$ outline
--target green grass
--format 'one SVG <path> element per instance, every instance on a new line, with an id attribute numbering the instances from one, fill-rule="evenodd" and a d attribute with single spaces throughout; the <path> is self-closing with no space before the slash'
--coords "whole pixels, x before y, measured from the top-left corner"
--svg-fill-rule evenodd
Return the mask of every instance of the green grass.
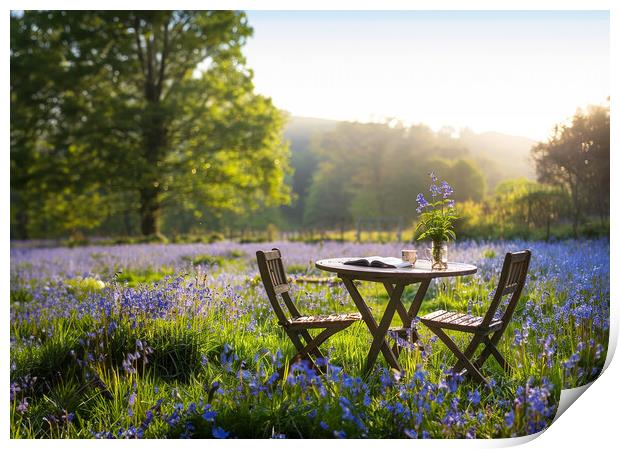
<path id="1" fill-rule="evenodd" d="M 18 422 L 18 413 L 13 412 L 12 437 L 90 437 L 90 430 L 97 432 L 133 425 L 139 426 L 149 408 L 163 397 L 169 414 L 173 412 L 174 397 L 180 397 L 183 403 L 197 402 L 206 395 L 205 387 L 216 381 L 233 391 L 240 382 L 236 375 L 243 361 L 245 370 L 256 372 L 261 364 L 267 373 L 276 371 L 267 354 L 275 354 L 280 348 L 289 358 L 295 351 L 287 337 L 269 316 L 252 332 L 242 331 L 244 319 L 232 322 L 215 313 L 204 317 L 189 318 L 182 316 L 175 320 L 140 320 L 135 327 L 120 318 L 121 327 L 109 341 L 105 336 L 96 337 L 89 347 L 80 346 L 77 341 L 103 323 L 68 318 L 39 323 L 39 327 L 53 326 L 55 330 L 52 336 L 31 347 L 18 345 L 11 350 L 15 378 L 28 374 L 45 380 L 43 385 L 33 390 L 28 418 Z M 297 406 L 296 399 L 304 395 L 300 392 L 290 392 L 286 396 L 270 400 L 246 397 L 239 403 L 231 404 L 232 399 L 220 394 L 214 402 L 219 410 L 218 425 L 235 435 L 247 437 L 270 437 L 273 429 L 291 436 L 331 437 L 331 432 L 326 431 Z M 364 325 L 359 323 L 331 339 L 327 347 L 331 350 L 333 363 L 340 366 L 350 375 L 360 375 L 371 339 Z M 419 351 L 406 352 L 402 358 L 404 369 L 412 372 L 421 364 L 428 368 L 453 364 L 454 358 L 437 344 L 432 344 L 432 356 L 425 360 Z M 145 341 L 152 350 L 148 363 L 135 362 L 136 373 L 127 375 L 122 368 L 123 355 L 136 349 L 135 340 Z M 466 309 L 466 300 L 452 290 L 438 287 L 436 299 L 424 304 L 423 312 L 439 306 Z M 92 362 L 89 370 L 79 373 L 69 353 L 73 351 L 83 358 L 91 349 L 94 353 L 99 342 L 105 346 L 107 355 L 105 362 Z M 381 316 L 388 297 L 373 287 L 364 287 L 361 292 L 368 298 L 376 316 Z M 112 393 L 113 400 L 106 400 L 100 391 L 85 385 L 85 373 L 93 370 Z M 540 371 L 533 369 L 521 369 L 506 385 L 505 398 L 531 375 L 539 375 Z M 178 437 L 183 430 L 160 424 L 148 428 L 147 437 Z M 234 349 L 235 358 L 229 368 L 221 364 L 220 356 L 226 344 Z M 211 426 L 196 417 L 194 436 L 211 436 Z M 396 436 L 394 427 L 378 422 L 373 436 Z M 49 425 L 50 415 L 60 421 L 66 409 L 76 415 L 71 423 Z M 491 362 L 485 369 L 487 376 L 502 378 L 501 369 Z M 327 304 L 334 309 L 345 309 L 338 295 L 330 295 Z M 503 353 L 514 354 L 507 338 L 499 346 Z M 13 325 L 14 335 L 25 335 L 33 331 Z M 129 416 L 128 398 L 133 392 L 138 396 Z M 422 331 L 422 340 L 428 343 L 430 336 L 428 332 Z M 441 373 L 434 369 L 433 380 L 439 382 Z M 326 416 L 334 422 L 340 421 L 338 416 Z M 256 339 L 256 331 L 263 335 Z M 493 433 L 489 426 L 487 436 Z"/>
<path id="2" fill-rule="evenodd" d="M 115 275 L 115 280 L 130 287 L 135 287 L 141 284 L 150 284 L 160 282 L 165 278 L 169 276 L 173 276 L 175 272 L 172 268 L 166 267 L 161 267 L 160 269 L 156 270 L 150 268 L 143 270 L 126 270 L 120 272 Z"/>
<path id="3" fill-rule="evenodd" d="M 236 437 L 267 438 L 283 433 L 289 437 L 333 437 L 336 429 L 350 436 L 403 438 L 404 425 L 384 405 L 402 403 L 416 411 L 416 400 L 402 396 L 403 389 L 381 387 L 380 370 L 363 378 L 372 401 L 366 404 L 362 393 L 349 386 L 350 380 L 325 378 L 322 388 L 315 384 L 305 389 L 278 379 L 267 389 L 254 395 L 252 383 L 264 384 L 280 368 L 273 355 L 283 352 L 285 365 L 296 351 L 263 299 L 262 286 L 257 278 L 238 277 L 240 298 L 231 299 L 230 286 L 207 282 L 211 299 L 205 300 L 206 293 L 181 289 L 191 281 L 189 276 L 178 289 L 165 293 L 173 303 L 166 317 L 158 317 L 114 303 L 112 309 L 82 316 L 76 313 L 42 315 L 39 319 L 11 321 L 11 380 L 36 379 L 11 402 L 11 438 L 91 438 L 94 433 L 139 428 L 151 412 L 155 418 L 144 430 L 144 438 L 181 437 L 192 423 L 191 436 L 211 438 L 217 425 Z M 464 424 L 448 427 L 441 423 L 449 407 L 433 399 L 420 425 L 433 437 L 463 437 L 474 427 L 478 438 L 527 434 L 525 409 L 514 405 L 515 392 L 533 378 L 536 386 L 544 376 L 555 385 L 549 405 L 557 404 L 560 386 L 582 382 L 579 372 L 564 372 L 561 363 L 576 351 L 575 342 L 579 339 L 606 341 L 607 336 L 593 331 L 587 324 L 552 323 L 553 332 L 562 337 L 550 368 L 540 356 L 541 344 L 534 334 L 523 346 L 512 345 L 512 334 L 523 325 L 513 321 L 498 346 L 515 371 L 508 377 L 492 358 L 484 367 L 484 373 L 498 382 L 494 389 L 485 389 L 467 380 L 447 396 L 458 401 Z M 460 278 L 452 282 L 433 282 L 420 311 L 420 315 L 442 308 L 482 315 L 488 306 L 488 296 L 497 280 L 477 284 Z M 130 287 L 135 295 L 159 282 L 162 293 L 166 291 L 165 277 L 177 274 L 170 268 L 153 271 L 125 271 L 103 289 L 95 278 L 68 280 L 65 291 L 84 303 L 101 294 L 121 296 Z M 404 349 L 400 359 L 407 375 L 394 383 L 412 382 L 411 394 L 424 390 L 411 376 L 423 368 L 432 384 L 446 380 L 441 368 L 453 366 L 456 358 L 422 326 L 419 333 L 427 351 Z M 329 352 L 331 362 L 353 378 L 361 376 L 372 337 L 362 321 L 331 338 L 324 349 Z M 354 307 L 342 285 L 308 285 L 292 290 L 301 309 L 309 313 L 354 311 Z M 209 274 L 215 278 L 219 270 L 244 269 L 243 252 L 222 256 L 198 256 L 191 258 L 191 270 L 207 265 L 216 269 Z M 548 312 L 565 299 L 555 293 L 553 281 L 540 286 L 547 294 L 531 290 L 522 300 L 518 315 L 529 300 Z M 389 299 L 382 285 L 363 283 L 359 289 L 377 317 L 381 317 Z M 368 432 L 363 433 L 345 418 L 338 400 L 347 397 L 354 412 L 363 417 Z M 601 365 L 604 358 L 591 347 L 583 351 L 579 366 L 589 368 Z M 29 288 L 11 290 L 12 307 L 22 307 L 33 300 Z M 218 413 L 214 420 L 203 419 L 202 414 L 207 403 Z M 469 404 L 468 395 L 478 389 L 482 396 L 480 405 Z M 511 429 L 504 425 L 507 410 L 515 411 L 515 423 Z M 404 298 L 407 308 L 415 295 L 415 287 L 407 287 Z M 465 335 L 449 332 L 462 348 L 467 343 Z M 27 412 L 18 411 L 19 400 L 28 399 Z M 287 267 L 294 273 L 305 273 L 307 266 Z M 381 355 L 378 367 L 388 367 Z M 170 421 L 178 413 L 179 423 Z M 191 412 L 191 403 L 200 411 Z M 131 361 L 128 354 L 139 354 Z M 399 326 L 398 316 L 392 326 Z"/>

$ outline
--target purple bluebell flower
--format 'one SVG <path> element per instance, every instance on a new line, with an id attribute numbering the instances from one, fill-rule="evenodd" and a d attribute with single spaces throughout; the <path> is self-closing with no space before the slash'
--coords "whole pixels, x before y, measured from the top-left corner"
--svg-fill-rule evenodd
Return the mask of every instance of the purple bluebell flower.
<path id="1" fill-rule="evenodd" d="M 416 431 L 412 429 L 405 429 L 404 432 L 405 436 L 406 436 L 411 439 L 417 439 L 418 437 L 418 435 Z"/>
<path id="2" fill-rule="evenodd" d="M 440 190 L 441 188 L 443 198 L 446 199 L 453 193 L 453 189 L 446 181 L 442 181 L 442 183 L 440 185 Z"/>
<path id="3" fill-rule="evenodd" d="M 346 432 L 343 430 L 335 430 L 333 433 L 334 437 L 340 439 L 345 439 L 346 437 Z"/>
<path id="4" fill-rule="evenodd" d="M 418 204 L 418 206 L 416 210 L 419 214 L 425 207 L 427 207 L 429 204 L 422 193 L 418 193 L 417 198 L 416 196 L 416 201 Z"/>
<path id="5" fill-rule="evenodd" d="M 141 339 L 129 354 L 121 354 L 128 381 L 141 378 L 130 374 L 143 367 L 149 350 L 143 326 L 153 320 L 173 321 L 180 316 L 187 317 L 187 326 L 194 326 L 194 318 L 224 317 L 249 336 L 263 340 L 273 316 L 263 286 L 255 285 L 256 265 L 249 262 L 243 272 L 196 267 L 196 278 L 205 279 L 206 285 L 178 275 L 189 266 L 184 257 L 207 253 L 216 255 L 240 247 L 248 254 L 265 245 L 224 242 L 212 245 L 185 245 L 82 248 L 40 248 L 24 251 L 11 249 L 11 283 L 27 289 L 34 299 L 18 306 L 11 305 L 11 320 L 29 329 L 39 323 L 75 317 L 96 321 L 91 331 L 80 336 L 75 356 L 82 363 L 77 369 L 85 368 L 94 360 L 106 365 L 112 362 L 107 341 L 125 331 L 131 346 L 139 334 Z M 205 383 L 205 402 L 191 403 L 191 393 L 182 395 L 189 404 L 185 409 L 179 397 L 164 397 L 165 406 L 149 409 L 143 417 L 136 416 L 121 427 L 91 434 L 98 437 L 131 438 L 142 437 L 152 422 L 168 424 L 184 436 L 192 436 L 192 426 L 214 428 L 218 414 L 208 404 L 220 402 L 213 397 L 217 391 L 227 406 L 236 407 L 244 402 L 279 401 L 287 394 L 298 413 L 316 421 L 323 433 L 342 428 L 349 437 L 364 436 L 364 423 L 374 423 L 376 408 L 383 410 L 398 434 L 410 430 L 423 438 L 429 434 L 421 429 L 429 419 L 444 423 L 432 431 L 453 437 L 480 436 L 494 430 L 519 435 L 547 427 L 555 410 L 554 387 L 545 380 L 530 381 L 517 391 L 517 398 L 500 399 L 500 394 L 483 407 L 475 406 L 481 394 L 495 394 L 490 390 L 469 393 L 455 376 L 445 374 L 435 385 L 437 371 L 425 376 L 416 370 L 403 375 L 397 382 L 386 368 L 375 370 L 372 385 L 346 373 L 351 371 L 326 363 L 326 376 L 318 376 L 307 364 L 291 367 L 294 386 L 278 381 L 278 371 L 286 359 L 279 350 L 259 355 L 251 367 L 241 365 L 229 345 L 220 361 L 232 369 L 222 386 Z M 519 363 L 532 364 L 532 376 L 554 371 L 565 360 L 564 386 L 574 386 L 594 379 L 604 362 L 606 343 L 601 337 L 609 331 L 609 242 L 605 239 L 582 242 L 572 239 L 556 243 L 529 241 L 476 242 L 464 240 L 454 244 L 454 259 L 471 261 L 480 268 L 474 279 L 486 289 L 498 278 L 501 254 L 529 245 L 533 250 L 534 256 L 521 304 L 513 318 L 516 344 L 525 345 L 507 353 L 516 368 Z M 173 277 L 160 283 L 133 287 L 120 285 L 79 297 L 62 283 L 77 277 L 95 277 L 104 266 L 116 272 L 121 266 L 134 269 L 158 268 L 166 264 L 175 270 Z M 322 246 L 281 241 L 287 263 L 307 266 L 309 261 L 323 257 L 352 256 L 356 253 L 395 253 L 401 248 L 398 243 L 346 245 L 326 241 Z M 352 305 L 343 287 L 334 284 L 332 291 L 304 296 L 304 309 L 320 315 L 342 300 L 343 306 Z M 25 369 L 19 356 L 11 364 L 11 399 L 16 409 L 20 406 L 30 412 L 31 382 L 17 376 Z M 54 326 L 44 326 L 37 335 L 11 336 L 11 351 L 38 347 L 55 334 Z M 481 291 L 466 308 L 474 312 L 488 305 L 486 291 Z M 423 341 L 426 348 L 446 353 L 433 337 Z M 57 425 L 72 418 L 59 412 L 48 419 Z M 215 353 L 208 369 L 224 371 Z M 104 263 L 94 264 L 94 252 L 106 252 Z M 133 388 L 128 395 L 130 406 L 138 399 Z M 220 332 L 222 323 L 214 321 L 210 331 Z M 299 286 L 292 285 L 293 293 L 300 293 Z M 396 341 L 408 350 L 418 350 Z M 447 281 L 450 291 L 456 286 Z"/>
<path id="6" fill-rule="evenodd" d="M 474 390 L 473 392 L 469 392 L 468 395 L 468 399 L 471 403 L 475 405 L 479 404 L 481 397 L 480 399 L 480 394 L 478 390 Z"/>
<path id="7" fill-rule="evenodd" d="M 29 406 L 29 404 L 26 398 L 23 398 L 17 406 L 17 411 L 22 414 L 26 412 Z"/>
<path id="8" fill-rule="evenodd" d="M 228 438 L 229 434 L 230 433 L 225 431 L 225 430 L 218 426 L 212 428 L 212 434 L 214 438 L 219 439 L 224 439 Z"/>

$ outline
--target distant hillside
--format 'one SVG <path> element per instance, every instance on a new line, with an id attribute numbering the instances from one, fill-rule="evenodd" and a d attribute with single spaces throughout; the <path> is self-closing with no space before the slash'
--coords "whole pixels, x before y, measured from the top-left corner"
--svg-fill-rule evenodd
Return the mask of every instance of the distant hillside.
<path id="1" fill-rule="evenodd" d="M 293 191 L 296 197 L 290 207 L 284 207 L 283 211 L 289 222 L 299 225 L 302 219 L 307 190 L 312 180 L 312 176 L 316 168 L 318 162 L 316 157 L 311 150 L 311 145 L 312 139 L 332 130 L 338 125 L 339 121 L 302 117 L 291 117 L 288 122 L 284 132 L 284 137 L 290 141 L 291 157 L 291 164 L 294 169 L 294 173 L 292 181 Z"/>
<path id="2" fill-rule="evenodd" d="M 308 143 L 313 134 L 329 131 L 337 126 L 339 122 L 334 120 L 302 117 L 290 117 L 284 132 L 286 138 L 295 141 L 296 147 L 301 143 Z"/>
<path id="3" fill-rule="evenodd" d="M 488 190 L 492 190 L 498 183 L 504 180 L 524 177 L 530 179 L 535 179 L 535 168 L 529 158 L 530 149 L 536 142 L 528 138 L 503 134 L 494 132 L 488 132 L 477 134 L 467 128 L 460 132 L 459 142 L 472 159 L 476 161 L 486 176 Z M 332 120 L 302 117 L 291 117 L 284 131 L 284 136 L 290 141 L 292 165 L 295 169 L 295 174 L 293 180 L 293 189 L 299 198 L 293 207 L 298 213 L 303 207 L 303 198 L 311 181 L 311 177 L 317 163 L 314 155 L 309 148 L 312 139 L 335 128 L 339 122 Z"/>
<path id="4" fill-rule="evenodd" d="M 469 151 L 472 156 L 486 172 L 488 185 L 491 189 L 500 182 L 507 179 L 523 177 L 530 179 L 535 179 L 535 168 L 533 163 L 530 159 L 530 150 L 536 142 L 528 138 L 503 134 L 495 132 L 488 132 L 477 134 L 465 128 L 460 134 L 460 141 Z"/>

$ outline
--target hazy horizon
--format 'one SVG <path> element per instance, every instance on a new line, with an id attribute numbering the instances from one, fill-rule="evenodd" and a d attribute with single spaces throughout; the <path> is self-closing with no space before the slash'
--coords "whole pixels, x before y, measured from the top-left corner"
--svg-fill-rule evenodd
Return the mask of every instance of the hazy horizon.
<path id="1" fill-rule="evenodd" d="M 467 126 L 464 126 L 459 128 L 453 127 L 456 136 L 458 136 L 464 131 L 468 130 L 477 135 L 490 134 L 494 133 L 518 138 L 529 139 L 536 142 L 538 140 L 524 135 L 522 135 L 494 130 L 483 130 L 479 131 Z M 316 120 L 323 121 L 363 123 L 377 123 L 382 124 L 387 122 L 380 120 L 372 121 L 350 120 L 343 120 L 320 117 L 316 117 L 296 115 L 291 114 L 289 119 L 286 123 L 285 128 L 290 125 L 292 120 L 296 119 L 303 120 Z M 411 123 L 406 125 L 420 125 L 429 126 L 427 123 L 421 122 Z M 440 131 L 441 128 L 432 130 L 435 132 Z M 446 123 L 445 127 L 450 127 L 450 125 Z"/>
<path id="2" fill-rule="evenodd" d="M 571 117 L 579 107 L 603 103 L 609 95 L 609 13 L 597 11 L 461 11 L 248 11 L 248 19 L 255 32 L 245 49 L 248 65 L 254 72 L 256 91 L 272 98 L 276 106 L 289 112 L 292 116 L 344 121 L 375 122 L 395 118 L 406 124 L 424 123 L 436 131 L 445 126 L 459 130 L 467 127 L 476 133 L 493 132 L 542 140 L 548 137 L 554 125 Z"/>

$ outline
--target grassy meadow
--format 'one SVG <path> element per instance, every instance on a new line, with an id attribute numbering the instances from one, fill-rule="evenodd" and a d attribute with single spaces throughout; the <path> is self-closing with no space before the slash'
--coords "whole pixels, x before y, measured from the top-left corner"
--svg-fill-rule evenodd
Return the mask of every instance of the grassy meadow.
<path id="1" fill-rule="evenodd" d="M 316 284 L 304 280 L 328 275 L 315 269 L 312 261 L 330 256 L 398 255 L 402 244 L 317 243 L 279 242 L 260 244 L 236 243 L 96 246 L 69 248 L 12 248 L 11 253 L 11 438 L 492 438 L 527 435 L 544 429 L 553 421 L 561 389 L 584 384 L 598 377 L 606 356 L 609 327 L 609 239 L 552 242 L 501 241 L 486 243 L 463 241 L 450 246 L 449 260 L 473 263 L 480 269 L 472 276 L 432 281 L 419 315 L 441 308 L 481 315 L 486 311 L 506 251 L 529 248 L 534 252 L 528 280 L 514 318 L 498 347 L 514 370 L 508 377 L 492 358 L 483 366 L 483 373 L 493 380 L 488 388 L 449 372 L 456 358 L 418 322 L 422 346 L 404 344 L 400 359 L 405 373 L 391 372 L 382 356 L 369 376 L 361 376 L 371 337 L 363 321 L 329 339 L 325 375 L 320 376 L 303 364 L 288 364 L 295 349 L 277 324 L 260 280 L 254 254 L 257 249 L 281 248 L 288 273 L 294 282 L 292 294 L 303 314 L 355 311 L 353 302 L 335 277 Z M 389 300 L 382 285 L 363 283 L 359 289 L 378 317 Z M 462 347 L 467 343 L 465 334 L 450 333 Z M 406 289 L 406 299 L 412 300 L 416 286 Z"/>

